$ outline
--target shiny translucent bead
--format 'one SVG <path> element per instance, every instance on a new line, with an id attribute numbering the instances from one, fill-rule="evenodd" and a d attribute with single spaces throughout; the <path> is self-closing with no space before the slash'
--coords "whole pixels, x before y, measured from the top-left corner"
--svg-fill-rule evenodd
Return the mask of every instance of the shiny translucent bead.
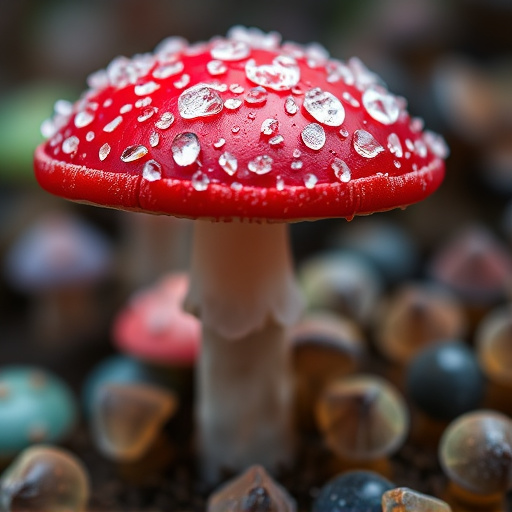
<path id="1" fill-rule="evenodd" d="M 457 299 L 444 289 L 428 283 L 409 283 L 400 287 L 393 296 L 385 302 L 378 316 L 375 337 L 378 350 L 389 360 L 401 364 L 406 364 L 423 348 L 434 342 L 441 340 L 459 338 L 464 332 L 466 323 L 464 313 Z"/>
<path id="2" fill-rule="evenodd" d="M 382 497 L 385 492 L 396 487 L 393 483 L 376 473 L 369 471 L 349 471 L 334 478 L 322 487 L 313 505 L 312 512 L 382 512 L 381 503 Z"/>
<path id="3" fill-rule="evenodd" d="M 413 490 L 405 487 L 401 487 L 387 491 L 382 495 L 382 512 L 451 512 L 451 508 L 446 502 L 425 494 Z"/>
<path id="4" fill-rule="evenodd" d="M 123 384 L 107 383 L 100 387 L 95 394 L 92 415 L 92 426 L 95 441 L 100 451 L 106 456 L 115 460 L 126 461 L 137 460 L 145 454 L 157 436 L 163 423 L 173 414 L 177 406 L 177 401 L 173 393 L 155 386 L 144 384 Z"/>
<path id="5" fill-rule="evenodd" d="M 358 375 L 331 382 L 324 390 L 319 399 L 316 410 L 317 424 L 328 446 L 340 457 L 355 461 L 373 460 L 393 454 L 402 444 L 408 434 L 409 416 L 405 402 L 397 390 L 385 380 L 372 375 Z"/>
<path id="6" fill-rule="evenodd" d="M 312 423 L 314 406 L 322 390 L 329 381 L 355 372 L 360 367 L 365 349 L 365 345 L 362 334 L 354 323 L 337 315 L 327 312 L 309 313 L 291 332 L 292 360 L 296 389 L 296 399 L 299 416 L 303 424 Z"/>
<path id="7" fill-rule="evenodd" d="M 478 495 L 489 496 L 504 493 L 510 488 L 512 472 L 512 422 L 507 416 L 493 411 L 479 410 L 461 416 L 452 422 L 445 431 L 441 439 L 439 447 L 439 456 L 441 465 L 446 475 L 457 485 L 465 490 Z"/>
<path id="8" fill-rule="evenodd" d="M 482 321 L 478 327 L 475 337 L 477 356 L 483 371 L 490 381 L 508 387 L 512 387 L 512 307 L 509 305 L 491 311 Z"/>
<path id="9" fill-rule="evenodd" d="M 285 489 L 273 480 L 263 467 L 256 465 L 251 467 L 241 475 L 229 481 L 218 489 L 210 497 L 207 504 L 207 512 L 295 512 L 296 508 L 295 502 Z"/>
<path id="10" fill-rule="evenodd" d="M 484 395 L 484 379 L 474 352 L 463 342 L 452 341 L 438 343 L 424 349 L 410 362 L 407 371 L 406 387 L 408 395 L 414 403 L 424 412 L 431 417 L 442 420 L 451 420 L 464 413 L 479 407 Z"/>
<path id="11" fill-rule="evenodd" d="M 67 451 L 49 446 L 39 445 L 28 448 L 22 452 L 4 472 L 0 480 L 0 510 L 15 512 L 43 511 L 48 512 L 79 512 L 85 510 L 89 496 L 89 479 L 85 467 L 77 458 Z"/>

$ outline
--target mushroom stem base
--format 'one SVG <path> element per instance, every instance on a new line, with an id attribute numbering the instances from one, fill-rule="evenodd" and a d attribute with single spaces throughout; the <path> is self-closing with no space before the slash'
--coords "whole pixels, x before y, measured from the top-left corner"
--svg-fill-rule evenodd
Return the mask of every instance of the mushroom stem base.
<path id="1" fill-rule="evenodd" d="M 288 346 L 285 341 L 285 328 L 270 321 L 263 328 L 235 341 L 226 339 L 207 327 L 203 327 L 203 348 L 198 370 L 198 393 L 200 398 L 198 406 L 199 446 L 201 461 L 201 471 L 206 481 L 213 482 L 218 480 L 223 470 L 240 471 L 252 464 L 260 464 L 272 471 L 291 462 L 293 447 L 293 435 L 290 411 L 292 395 Z"/>

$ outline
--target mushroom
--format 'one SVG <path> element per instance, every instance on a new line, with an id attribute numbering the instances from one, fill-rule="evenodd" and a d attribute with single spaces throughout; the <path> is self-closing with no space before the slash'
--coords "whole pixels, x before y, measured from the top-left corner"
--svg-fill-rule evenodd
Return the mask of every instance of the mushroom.
<path id="1" fill-rule="evenodd" d="M 158 365 L 189 367 L 194 365 L 199 353 L 201 330 L 200 324 L 196 318 L 183 310 L 182 305 L 188 289 L 189 283 L 188 275 L 184 273 L 174 273 L 163 276 L 154 286 L 135 293 L 129 301 L 126 307 L 121 310 L 114 321 L 113 332 L 114 341 L 120 350 L 137 358 Z"/>
<path id="2" fill-rule="evenodd" d="M 442 182 L 447 149 L 441 137 L 422 129 L 422 120 L 408 116 L 405 100 L 390 93 L 380 79 L 355 58 L 345 63 L 331 58 L 319 45 L 280 44 L 279 34 L 235 27 L 226 37 L 188 46 L 180 37 L 167 39 L 151 54 L 140 54 L 130 59 L 120 57 L 89 79 L 89 87 L 67 118 L 57 115 L 53 136 L 35 151 L 36 178 L 44 189 L 67 199 L 116 208 L 196 219 L 191 261 L 191 282 L 187 300 L 188 308 L 202 318 L 203 340 L 198 368 L 197 397 L 198 442 L 204 476 L 213 481 L 224 466 L 236 470 L 257 462 L 271 469 L 292 458 L 291 410 L 292 401 L 286 328 L 296 322 L 303 308 L 293 272 L 286 223 L 329 217 L 346 217 L 406 206 L 430 195 Z"/>

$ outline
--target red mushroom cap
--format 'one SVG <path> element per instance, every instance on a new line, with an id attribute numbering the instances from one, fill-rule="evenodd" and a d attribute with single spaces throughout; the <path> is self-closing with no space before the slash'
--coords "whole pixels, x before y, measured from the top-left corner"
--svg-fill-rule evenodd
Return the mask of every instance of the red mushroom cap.
<path id="1" fill-rule="evenodd" d="M 114 341 L 121 351 L 141 359 L 159 364 L 188 365 L 193 365 L 197 359 L 200 348 L 201 329 L 200 322 L 192 315 L 184 311 L 182 306 L 189 284 L 188 276 L 184 274 L 170 274 L 161 279 L 156 285 L 135 295 L 126 308 L 122 310 L 115 320 L 113 330 Z"/>
<path id="2" fill-rule="evenodd" d="M 50 192 L 72 200 L 119 208 L 195 218 L 226 219 L 236 217 L 279 221 L 352 216 L 409 205 L 430 195 L 442 182 L 447 149 L 441 137 L 423 129 L 421 120 L 408 115 L 404 99 L 389 93 L 382 81 L 356 58 L 345 63 L 332 59 L 319 45 L 301 46 L 291 43 L 280 44 L 278 35 L 235 27 L 227 38 L 216 38 L 208 42 L 189 46 L 180 38 L 170 38 L 159 45 L 153 54 L 138 55 L 130 59 L 120 57 L 88 80 L 91 87 L 75 105 L 58 104 L 54 118 L 43 126 L 50 139 L 36 150 L 35 166 L 38 182 Z"/>

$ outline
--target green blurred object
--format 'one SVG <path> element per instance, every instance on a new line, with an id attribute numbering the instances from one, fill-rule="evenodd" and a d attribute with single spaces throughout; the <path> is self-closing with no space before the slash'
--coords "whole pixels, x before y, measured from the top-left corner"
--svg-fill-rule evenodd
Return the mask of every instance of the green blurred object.
<path id="1" fill-rule="evenodd" d="M 33 156 L 34 150 L 43 140 L 40 129 L 41 123 L 53 113 L 51 107 L 58 99 L 68 97 L 76 97 L 75 93 L 69 88 L 61 84 L 41 82 L 21 87 L 1 97 L 0 102 L 0 183 L 13 183 L 26 184 L 35 183 L 33 172 Z"/>

